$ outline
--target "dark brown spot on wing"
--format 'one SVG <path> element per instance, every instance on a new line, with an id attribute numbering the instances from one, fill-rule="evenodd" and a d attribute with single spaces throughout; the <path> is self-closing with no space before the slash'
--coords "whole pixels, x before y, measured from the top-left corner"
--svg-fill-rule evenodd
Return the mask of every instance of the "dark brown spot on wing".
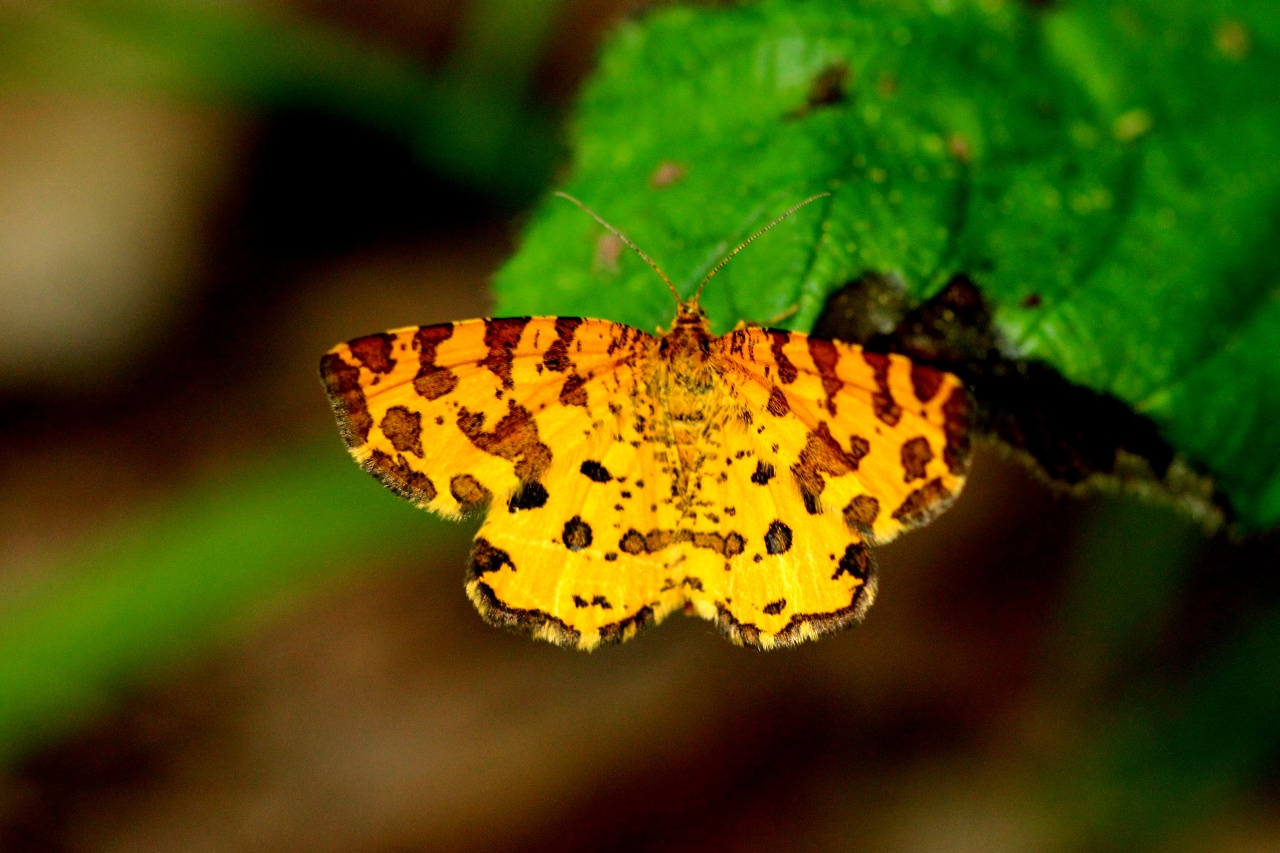
<path id="1" fill-rule="evenodd" d="M 824 635 L 832 633 L 858 621 L 863 617 L 872 600 L 874 588 L 874 566 L 868 558 L 867 578 L 851 590 L 849 605 L 827 612 L 793 614 L 784 628 L 773 635 L 774 644 L 780 646 L 794 645 L 816 635 Z M 747 643 L 745 635 L 741 641 Z M 722 630 L 726 627 L 721 623 Z"/>
<path id="2" fill-rule="evenodd" d="M 437 490 L 428 476 L 411 468 L 401 454 L 394 457 L 375 449 L 362 467 L 379 479 L 385 486 L 398 495 L 417 504 L 425 504 L 436 498 Z"/>
<path id="3" fill-rule="evenodd" d="M 774 329 L 769 329 L 764 331 L 769 338 L 771 350 L 777 366 L 777 375 L 784 384 L 789 384 L 795 381 L 798 375 L 798 370 L 783 351 L 785 345 L 790 341 L 792 334 L 786 331 Z"/>
<path id="4" fill-rule="evenodd" d="M 906 441 L 901 448 L 900 455 L 901 462 L 904 472 L 904 482 L 909 482 L 926 477 L 927 464 L 934 458 L 928 440 L 921 436 Z"/>
<path id="5" fill-rule="evenodd" d="M 767 604 L 762 608 L 763 612 L 769 615 L 776 615 L 782 612 L 786 606 L 786 599 L 780 599 L 778 600 Z"/>
<path id="6" fill-rule="evenodd" d="M 839 354 L 835 345 L 830 341 L 809 337 L 808 342 L 808 348 L 818 372 L 826 398 L 826 408 L 833 417 L 837 413 L 834 397 L 843 386 L 843 382 L 837 377 L 836 366 L 839 359 Z"/>
<path id="7" fill-rule="evenodd" d="M 714 551 L 723 557 L 730 558 L 743 553 L 746 543 L 744 537 L 734 530 L 726 534 L 700 532 L 680 531 L 677 535 L 677 541 L 690 541 L 695 547 Z"/>
<path id="8" fill-rule="evenodd" d="M 476 447 L 485 452 L 513 462 L 515 475 L 525 481 L 540 478 L 552 462 L 552 454 L 550 448 L 540 441 L 536 423 L 528 410 L 508 400 L 509 411 L 496 425 L 492 433 L 483 430 L 485 417 L 482 413 L 473 413 L 464 407 L 459 410 L 457 421 L 458 427 Z"/>
<path id="9" fill-rule="evenodd" d="M 516 318 L 488 319 L 483 321 L 485 326 L 484 342 L 489 349 L 487 355 L 480 363 L 498 378 L 504 387 L 509 389 L 513 387 L 512 367 L 515 349 L 525 328 L 529 322 L 529 318 Z"/>
<path id="10" fill-rule="evenodd" d="M 449 369 L 433 365 L 421 367 L 414 381 L 414 388 L 420 395 L 429 400 L 435 400 L 450 393 L 456 388 L 458 381 L 456 375 Z"/>
<path id="11" fill-rule="evenodd" d="M 879 501 L 875 497 L 863 494 L 855 496 L 845 508 L 843 512 L 846 524 L 853 530 L 864 535 L 869 535 L 880 509 Z"/>
<path id="12" fill-rule="evenodd" d="M 771 555 L 779 555 L 788 552 L 792 546 L 793 535 L 790 527 L 779 520 L 774 520 L 770 525 L 764 537 L 766 552 Z"/>
<path id="13" fill-rule="evenodd" d="M 900 506 L 893 513 L 893 518 L 909 526 L 922 524 L 930 520 L 948 506 L 953 496 L 938 477 L 907 495 Z"/>
<path id="14" fill-rule="evenodd" d="M 544 485 L 538 481 L 534 480 L 523 484 L 512 494 L 508 501 L 509 511 L 513 513 L 522 510 L 527 510 L 540 508 L 546 504 L 549 495 Z"/>
<path id="15" fill-rule="evenodd" d="M 457 376 L 450 369 L 436 365 L 437 351 L 439 344 L 451 337 L 454 329 L 453 323 L 419 328 L 414 338 L 414 346 L 419 352 L 420 368 L 414 380 L 414 388 L 420 395 L 429 400 L 435 400 L 453 391 L 458 383 Z"/>
<path id="16" fill-rule="evenodd" d="M 478 508 L 489 501 L 492 497 L 492 493 L 471 474 L 461 474 L 453 477 L 450 482 L 450 493 L 461 506 L 464 512 L 468 512 Z"/>
<path id="17" fill-rule="evenodd" d="M 626 532 L 620 540 L 619 547 L 623 552 L 634 555 L 645 553 L 654 554 L 675 544 L 690 543 L 695 547 L 713 551 L 728 559 L 744 552 L 746 542 L 743 536 L 735 530 L 725 534 L 714 532 L 698 532 L 687 530 L 671 530 L 653 529 L 646 533 L 633 528 Z"/>
<path id="18" fill-rule="evenodd" d="M 766 486 L 775 475 L 775 469 L 773 465 L 762 461 L 758 461 L 755 472 L 751 476 L 751 481 L 759 485 Z"/>
<path id="19" fill-rule="evenodd" d="M 543 365 L 549 370 L 562 373 L 571 369 L 574 365 L 569 355 L 569 347 L 573 340 L 576 331 L 583 321 L 577 318 L 565 317 L 557 317 L 554 322 L 554 327 L 557 337 L 547 349 L 543 358 Z"/>
<path id="20" fill-rule="evenodd" d="M 817 514 L 819 507 L 817 499 L 825 487 L 825 475 L 838 477 L 856 471 L 861 460 L 869 452 L 869 444 L 866 439 L 855 435 L 850 437 L 850 449 L 846 452 L 832 435 L 826 423 L 820 422 L 815 430 L 810 432 L 805 446 L 791 470 L 810 514 Z"/>
<path id="21" fill-rule="evenodd" d="M 394 406 L 387 410 L 380 424 L 380 429 L 398 452 L 410 452 L 421 458 L 424 454 L 421 441 L 421 415 L 403 406 Z"/>
<path id="22" fill-rule="evenodd" d="M 606 483 L 612 480 L 611 473 L 600 462 L 593 460 L 585 460 L 580 467 L 580 472 L 589 479 L 597 483 Z"/>
<path id="23" fill-rule="evenodd" d="M 789 413 L 790 409 L 789 404 L 783 392 L 778 387 L 772 387 L 767 404 L 767 411 L 774 416 L 780 417 Z"/>
<path id="24" fill-rule="evenodd" d="M 348 363 L 335 353 L 329 353 L 321 359 L 320 372 L 346 444 L 353 449 L 365 444 L 373 424 L 359 380 L 361 369 Z"/>
<path id="25" fill-rule="evenodd" d="M 846 574 L 850 575 L 863 581 L 867 581 L 871 573 L 872 563 L 868 548 L 864 544 L 855 542 L 849 544 L 838 562 L 836 570 L 832 577 L 833 581 Z"/>
<path id="26" fill-rule="evenodd" d="M 575 515 L 564 524 L 561 538 L 564 544 L 570 551 L 580 551 L 591 545 L 593 540 L 593 532 L 589 524 L 583 521 L 580 516 Z"/>
<path id="27" fill-rule="evenodd" d="M 944 380 L 944 374 L 939 370 L 923 365 L 913 364 L 911 368 L 911 380 L 915 395 L 921 403 L 927 403 L 937 394 Z"/>
<path id="28" fill-rule="evenodd" d="M 675 532 L 669 530 L 653 529 L 644 535 L 645 549 L 648 553 L 655 553 L 669 547 L 675 540 Z"/>
<path id="29" fill-rule="evenodd" d="M 496 548 L 484 538 L 477 538 L 470 555 L 469 568 L 472 577 L 480 577 L 487 573 L 498 571 L 506 566 L 515 571 L 516 567 L 506 551 Z"/>
<path id="30" fill-rule="evenodd" d="M 970 409 L 967 394 L 963 388 L 957 387 L 952 392 L 943 407 L 945 443 L 943 451 L 943 459 L 950 472 L 957 475 L 962 475 L 968 470 L 970 449 Z"/>
<path id="31" fill-rule="evenodd" d="M 597 606 L 605 610 L 613 609 L 613 606 L 604 595 L 593 595 L 590 603 L 593 606 Z"/>
<path id="32" fill-rule="evenodd" d="M 752 331 L 745 329 L 738 329 L 728 333 L 719 340 L 720 345 L 731 355 L 754 362 L 754 344 Z"/>
<path id="33" fill-rule="evenodd" d="M 890 357 L 883 354 L 863 351 L 863 357 L 867 364 L 872 368 L 877 389 L 872 396 L 873 409 L 876 417 L 889 426 L 896 426 L 901 417 L 902 411 L 892 395 L 888 383 L 888 375 L 890 364 Z"/>
<path id="34" fill-rule="evenodd" d="M 614 324 L 611 330 L 611 336 L 605 353 L 610 356 L 620 351 L 629 351 L 628 357 L 633 357 L 644 352 L 649 345 L 653 343 L 654 339 L 651 335 L 632 327 L 619 324 Z"/>
<path id="35" fill-rule="evenodd" d="M 566 379 L 561 389 L 559 396 L 560 403 L 567 406 L 577 406 L 586 407 L 588 403 L 588 396 L 585 389 L 586 379 L 576 374 L 571 374 Z"/>
<path id="36" fill-rule="evenodd" d="M 357 339 L 348 343 L 348 347 L 364 367 L 376 374 L 388 374 L 394 369 L 396 362 L 392 357 L 394 338 L 391 334 L 382 333 Z"/>
<path id="37" fill-rule="evenodd" d="M 644 535 L 637 530 L 632 528 L 620 539 L 619 548 L 622 552 L 633 555 L 637 555 L 646 552 L 646 543 Z"/>

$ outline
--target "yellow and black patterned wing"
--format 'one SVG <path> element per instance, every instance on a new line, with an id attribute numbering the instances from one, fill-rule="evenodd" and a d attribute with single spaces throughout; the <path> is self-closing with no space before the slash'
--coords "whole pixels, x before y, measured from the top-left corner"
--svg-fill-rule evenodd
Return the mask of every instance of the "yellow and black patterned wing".
<path id="1" fill-rule="evenodd" d="M 358 460 L 392 489 L 423 506 L 450 515 L 489 505 L 467 572 L 467 592 L 488 621 L 565 645 L 588 649 L 622 639 L 686 603 L 737 642 L 764 648 L 800 642 L 859 619 L 875 595 L 875 578 L 867 541 L 885 541 L 941 510 L 960 489 L 967 463 L 967 399 L 956 377 L 913 365 L 902 357 L 864 354 L 860 348 L 773 330 L 744 329 L 709 344 L 721 381 L 700 400 L 709 428 L 686 447 L 655 439 L 654 423 L 670 417 L 647 388 L 661 362 L 656 339 L 629 327 L 603 321 L 549 318 L 476 321 L 408 329 L 351 341 L 326 355 L 321 369 L 347 443 Z"/>
<path id="2" fill-rule="evenodd" d="M 632 328 L 605 321 L 539 317 L 469 321 L 403 329 L 360 338 L 334 348 L 322 359 L 321 374 L 345 440 L 354 457 L 389 488 L 421 506 L 453 518 L 496 498 L 508 499 L 520 488 L 535 492 L 555 463 L 555 443 L 580 440 L 597 419 L 587 409 L 586 383 L 631 358 L 636 346 L 653 339 Z"/>
<path id="3" fill-rule="evenodd" d="M 632 435 L 636 406 L 646 399 L 636 370 L 657 343 L 653 337 L 630 327 L 601 320 L 544 317 L 472 321 L 404 329 L 358 339 L 334 348 L 322 361 L 321 372 L 344 437 L 355 458 L 393 491 L 424 507 L 451 517 L 488 506 L 487 519 L 478 534 L 467 574 L 467 592 L 488 621 L 565 645 L 585 648 L 625 638 L 681 602 L 678 596 L 661 591 L 661 578 L 644 563 L 602 548 L 621 514 L 638 511 L 638 496 L 648 488 L 638 473 L 649 464 Z"/>
<path id="4" fill-rule="evenodd" d="M 631 530 L 669 528 L 675 523 L 670 506 L 658 499 L 670 483 L 655 455 L 661 450 L 634 438 L 634 413 L 628 409 L 608 421 L 610 428 L 573 443 L 566 453 L 564 469 L 551 478 L 545 505 L 517 512 L 491 511 L 479 533 L 467 580 L 468 594 L 490 621 L 567 646 L 588 649 L 625 640 L 646 625 L 656 623 L 684 603 L 683 589 L 671 580 L 670 555 L 635 547 L 628 537 Z"/>
<path id="5" fill-rule="evenodd" d="M 703 535 L 736 536 L 733 552 L 726 559 L 692 547 L 683 561 L 686 596 L 700 614 L 715 621 L 732 640 L 757 647 L 789 645 L 833 631 L 861 618 L 875 596 L 876 580 L 868 543 L 888 541 L 906 529 L 921 524 L 946 507 L 962 487 L 968 460 L 968 407 L 966 394 L 955 376 L 913 364 L 902 356 L 864 353 L 860 347 L 775 330 L 745 329 L 713 341 L 713 355 L 721 361 L 730 396 L 751 415 L 726 422 L 723 463 L 713 462 L 705 473 L 701 498 L 711 511 L 692 523 Z"/>
<path id="6" fill-rule="evenodd" d="M 963 485 L 969 462 L 969 405 L 966 390 L 954 375 L 916 364 L 902 355 L 865 352 L 859 345 L 813 338 L 800 333 L 754 328 L 736 331 L 714 342 L 720 356 L 745 376 L 743 395 L 769 415 L 756 429 L 765 464 L 770 464 L 797 489 L 807 514 L 841 513 L 850 528 L 879 543 L 888 542 L 903 531 L 926 522 L 948 506 Z"/>

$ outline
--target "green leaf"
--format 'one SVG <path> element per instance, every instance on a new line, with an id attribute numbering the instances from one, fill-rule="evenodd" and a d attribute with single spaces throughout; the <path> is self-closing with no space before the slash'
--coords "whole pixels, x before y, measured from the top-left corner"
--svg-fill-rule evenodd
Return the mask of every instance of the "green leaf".
<path id="1" fill-rule="evenodd" d="M 660 263 L 686 295 L 725 251 L 793 203 L 821 190 L 833 192 L 750 247 L 711 283 L 702 301 L 719 331 L 742 319 L 762 322 L 795 306 L 789 326 L 810 329 L 828 293 L 868 271 L 899 277 L 913 300 L 928 298 L 956 273 L 969 274 L 995 308 L 995 322 L 1012 355 L 1046 361 L 1072 382 L 1116 396 L 1151 419 L 1174 448 L 1214 476 L 1246 527 L 1280 519 L 1280 262 L 1267 246 L 1280 232 L 1280 101 L 1269 93 L 1280 68 L 1280 13 L 1273 4 L 1082 0 L 1058 3 L 1046 14 L 991 0 L 772 2 L 739 7 L 666 9 L 618 30 L 582 98 L 573 135 L 574 163 L 566 188 L 624 231 Z M 651 330 L 673 315 L 672 297 L 638 258 L 616 252 L 597 225 L 568 203 L 552 199 L 536 211 L 523 246 L 497 278 L 501 313 L 601 316 Z"/>

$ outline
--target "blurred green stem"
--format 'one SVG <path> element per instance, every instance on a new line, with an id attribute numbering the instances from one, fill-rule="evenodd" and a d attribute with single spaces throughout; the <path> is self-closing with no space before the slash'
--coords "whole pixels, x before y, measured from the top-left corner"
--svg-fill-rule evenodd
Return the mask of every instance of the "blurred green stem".
<path id="1" fill-rule="evenodd" d="M 134 518 L 58 570 L 56 580 L 10 602 L 0 614 L 0 762 L 70 730 L 109 703 L 115 692 L 135 684 L 144 673 L 209 643 L 275 601 L 321 579 L 376 567 L 412 542 L 435 549 L 464 541 L 465 528 L 438 520 L 395 498 L 352 464 L 334 440 L 290 453 L 172 497 L 168 508 Z"/>

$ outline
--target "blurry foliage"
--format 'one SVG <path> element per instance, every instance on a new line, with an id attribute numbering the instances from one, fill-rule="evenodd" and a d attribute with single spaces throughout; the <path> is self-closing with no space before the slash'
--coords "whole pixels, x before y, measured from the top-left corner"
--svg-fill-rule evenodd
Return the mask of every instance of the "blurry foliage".
<path id="1" fill-rule="evenodd" d="M 430 74 L 420 64 L 316 24 L 272 16 L 248 7 L 148 0 L 101 0 L 63 4 L 36 4 L 0 9 L 0 87 L 59 86 L 95 91 L 133 89 L 265 110 L 276 108 L 313 109 L 351 119 L 404 141 L 436 171 L 510 202 L 523 202 L 544 187 L 558 152 L 554 117 L 524 98 L 529 75 L 558 0 L 490 1 L 474 4 L 455 51 L 439 71 Z"/>
<path id="2" fill-rule="evenodd" d="M 380 557 L 400 552 L 406 539 L 430 539 L 438 543 L 464 538 L 466 528 L 426 516 L 353 471 L 346 457 L 328 446 L 303 449 L 226 476 L 186 494 L 170 508 L 156 508 L 118 526 L 108 540 L 84 548 L 62 571 L 72 582 L 32 591 L 0 617 L 0 760 L 83 721 L 111 697 L 110 685 L 126 685 L 158 663 L 219 638 L 258 610 L 252 603 L 292 596 L 324 578 L 378 563 Z"/>
<path id="3" fill-rule="evenodd" d="M 464 535 L 460 526 L 440 523 L 395 499 L 353 465 L 338 444 L 306 449 L 174 498 L 172 509 L 156 509 L 92 545 L 56 573 L 59 580 L 11 598 L 0 610 L 0 757 L 13 757 L 69 730 L 153 668 L 211 640 L 310 578 L 375 564 L 377 554 Z M 557 148 L 552 118 L 525 97 L 526 83 L 557 2 L 486 2 L 473 8 L 455 53 L 435 72 L 320 26 L 276 17 L 235 5 L 99 1 L 0 8 L 0 91 L 67 88 L 104 94 L 133 90 L 257 109 L 306 108 L 353 120 L 402 140 L 431 168 L 509 205 L 520 203 L 546 185 Z"/>
<path id="4" fill-rule="evenodd" d="M 723 273 L 704 300 L 718 328 L 799 308 L 789 324 L 806 329 L 830 291 L 869 269 L 897 276 L 916 300 L 935 292 L 954 272 L 969 271 L 997 306 L 997 325 L 1020 354 L 1048 360 L 1072 380 L 1119 396 L 1156 421 L 1180 450 L 1213 471 L 1245 520 L 1261 527 L 1280 519 L 1280 318 L 1274 254 L 1264 251 L 1280 212 L 1280 102 L 1270 95 L 1280 43 L 1280 15 L 1272 3 L 1077 0 L 1036 13 L 1007 2 L 872 0 L 858 4 L 827 1 L 660 11 L 619 29 L 580 102 L 568 189 L 623 228 L 665 267 L 685 292 L 732 243 L 801 197 L 826 189 L 835 195 L 803 212 Z M 65 569 L 63 582 L 9 603 L 0 619 L 0 753 L 11 757 L 64 730 L 154 664 L 211 637 L 255 603 L 329 569 L 372 563 L 371 554 L 425 538 L 463 535 L 393 500 L 345 458 L 335 437 L 329 448 L 282 458 L 122 529 Z M 106 2 L 0 11 L 2 83 L 142 88 L 259 108 L 305 106 L 352 118 L 405 139 L 431 167 L 507 200 L 527 199 L 545 186 L 555 157 L 554 122 L 524 98 L 524 84 L 554 3 L 480 2 L 458 52 L 435 73 L 332 32 L 223 5 Z M 1080 837 L 1148 845 L 1263 770 L 1280 747 L 1277 618 L 1263 615 L 1179 685 L 1136 694 L 1114 720 L 1097 711 L 1076 765 L 1055 768 L 1044 797 L 1094 807 L 1061 815 Z M 671 319 L 671 298 L 639 261 L 602 241 L 600 229 L 567 203 L 545 203 L 497 284 L 504 312 L 599 315 L 650 328 Z M 1119 513 L 1097 526 L 1080 562 L 1090 567 L 1060 629 L 1075 655 L 1115 656 L 1149 641 L 1189 565 L 1196 535 L 1166 513 L 1136 518 Z M 1128 534 L 1138 524 L 1155 531 L 1164 548 Z"/>

